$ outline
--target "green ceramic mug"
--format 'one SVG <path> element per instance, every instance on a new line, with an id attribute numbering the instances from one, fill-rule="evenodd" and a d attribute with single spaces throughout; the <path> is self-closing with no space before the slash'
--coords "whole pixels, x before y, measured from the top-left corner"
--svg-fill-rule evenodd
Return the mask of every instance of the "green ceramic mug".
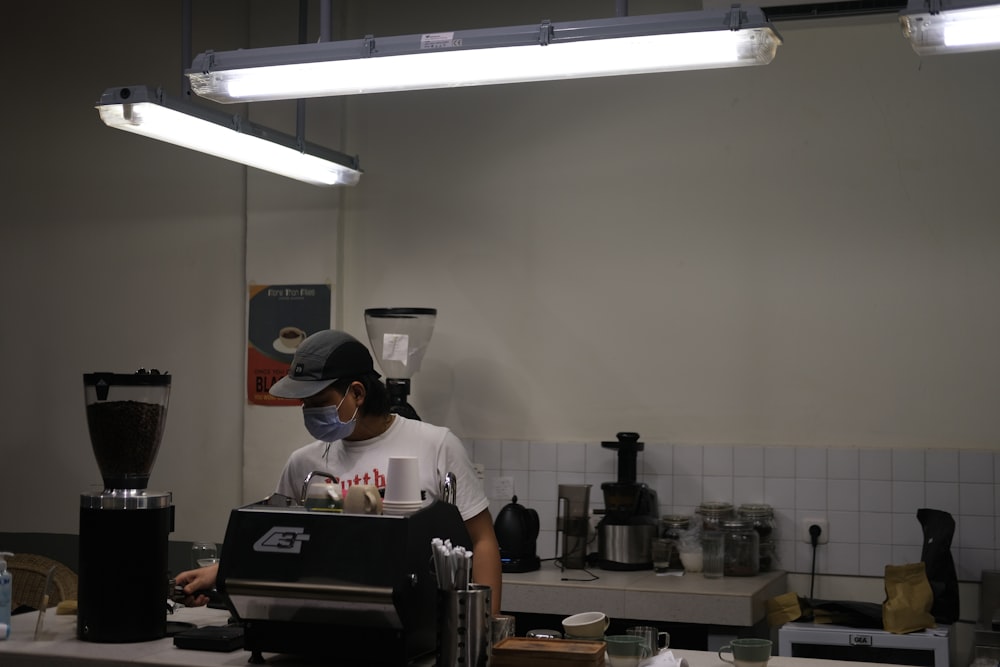
<path id="1" fill-rule="evenodd" d="M 718 655 L 720 659 L 737 667 L 765 667 L 771 655 L 772 642 L 766 639 L 752 638 L 739 638 L 732 641 L 718 650 Z M 731 658 L 727 658 L 724 653 L 731 655 Z"/>
<path id="2" fill-rule="evenodd" d="M 639 663 L 650 655 L 649 650 L 646 645 L 645 637 L 634 635 L 609 635 L 604 638 L 608 657 L 611 667 L 636 667 Z"/>

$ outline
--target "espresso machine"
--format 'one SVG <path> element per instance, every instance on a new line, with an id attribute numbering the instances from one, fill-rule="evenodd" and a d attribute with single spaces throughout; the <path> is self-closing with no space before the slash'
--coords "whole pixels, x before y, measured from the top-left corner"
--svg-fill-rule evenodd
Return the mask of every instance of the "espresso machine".
<path id="1" fill-rule="evenodd" d="M 385 382 L 390 398 L 390 411 L 412 419 L 420 419 L 414 408 L 407 401 L 412 375 L 418 371 L 434 328 L 437 310 L 432 308 L 367 308 L 365 312 L 365 322 L 374 355 L 386 376 Z"/>
<path id="2" fill-rule="evenodd" d="M 103 479 L 103 491 L 81 494 L 79 541 L 77 636 L 82 640 L 113 643 L 159 639 L 167 635 L 168 537 L 175 524 L 171 493 L 146 490 L 164 430 L 171 378 L 167 373 L 142 369 L 133 374 L 91 373 L 83 375 L 88 428 L 93 451 Z"/>
<path id="3" fill-rule="evenodd" d="M 232 510 L 222 550 L 216 586 L 244 630 L 244 650 L 251 652 L 250 664 L 263 664 L 265 652 L 304 656 L 325 661 L 317 664 L 404 665 L 434 652 L 444 623 L 442 602 L 430 556 L 432 539 L 438 538 L 472 550 L 471 540 L 456 506 L 439 499 L 409 515 L 354 514 L 316 511 L 300 506 L 280 504 L 271 499 Z"/>
<path id="4" fill-rule="evenodd" d="M 617 450 L 618 481 L 601 483 L 605 504 L 604 515 L 598 525 L 598 566 L 607 570 L 639 570 L 652 568 L 651 546 L 657 530 L 659 510 L 656 491 L 636 481 L 637 452 L 644 450 L 644 443 L 639 442 L 639 434 L 632 432 L 618 432 L 616 441 L 602 442 L 602 447 Z"/>

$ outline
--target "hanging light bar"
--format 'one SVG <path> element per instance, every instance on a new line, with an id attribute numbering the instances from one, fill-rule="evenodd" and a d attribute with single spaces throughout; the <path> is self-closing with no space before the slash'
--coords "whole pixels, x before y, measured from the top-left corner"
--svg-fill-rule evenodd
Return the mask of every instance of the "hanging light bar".
<path id="1" fill-rule="evenodd" d="M 160 89 L 152 90 L 145 86 L 111 88 L 105 91 L 96 106 L 105 125 L 181 146 L 316 185 L 356 185 L 361 175 L 357 158 L 301 141 L 296 138 L 243 120 L 238 116 L 167 98 Z"/>
<path id="2" fill-rule="evenodd" d="M 550 80 L 767 64 L 772 60 L 782 39 L 758 8 L 734 5 L 731 9 L 608 18 L 595 20 L 425 34 L 317 43 L 221 52 L 206 52 L 196 56 L 187 73 L 194 93 L 217 102 L 229 103 Z"/>
<path id="3" fill-rule="evenodd" d="M 1000 49 L 1000 4 L 978 5 L 969 2 L 940 0 L 910 0 L 907 9 L 900 12 L 900 22 L 905 36 L 909 39 L 914 50 L 921 55 L 991 50 Z"/>

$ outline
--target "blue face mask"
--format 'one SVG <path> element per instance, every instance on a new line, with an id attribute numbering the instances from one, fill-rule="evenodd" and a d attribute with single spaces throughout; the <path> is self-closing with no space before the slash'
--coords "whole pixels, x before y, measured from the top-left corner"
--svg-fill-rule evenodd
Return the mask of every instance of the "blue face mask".
<path id="1" fill-rule="evenodd" d="M 357 408 L 351 419 L 347 422 L 341 422 L 338 410 L 346 398 L 346 393 L 339 405 L 308 408 L 303 408 L 303 414 L 305 426 L 310 435 L 320 441 L 329 442 L 344 439 L 352 434 L 356 424 Z"/>

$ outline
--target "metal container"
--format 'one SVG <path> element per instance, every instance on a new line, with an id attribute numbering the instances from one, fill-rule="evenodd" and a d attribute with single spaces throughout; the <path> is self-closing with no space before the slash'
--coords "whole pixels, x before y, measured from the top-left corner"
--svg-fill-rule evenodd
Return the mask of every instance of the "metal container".
<path id="1" fill-rule="evenodd" d="M 468 590 L 439 590 L 438 656 L 437 667 L 489 667 L 492 652 L 491 631 L 491 587 L 483 585 L 470 584 Z"/>
<path id="2" fill-rule="evenodd" d="M 651 543 L 656 533 L 656 526 L 652 524 L 639 524 L 633 525 L 609 524 L 605 523 L 598 526 L 598 545 L 600 562 L 602 569 L 639 569 L 652 567 Z"/>

